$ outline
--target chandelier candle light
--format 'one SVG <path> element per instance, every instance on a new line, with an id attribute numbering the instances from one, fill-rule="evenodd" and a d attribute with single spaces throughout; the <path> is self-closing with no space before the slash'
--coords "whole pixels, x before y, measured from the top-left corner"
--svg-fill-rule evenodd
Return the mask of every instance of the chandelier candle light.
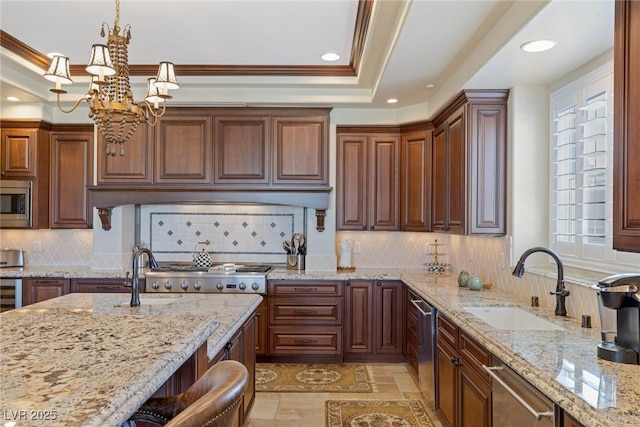
<path id="1" fill-rule="evenodd" d="M 106 142 L 106 153 L 112 156 L 116 155 L 116 146 L 120 145 L 120 155 L 124 156 L 124 144 L 134 133 L 141 122 L 154 126 L 158 118 L 164 114 L 166 109 L 166 100 L 172 98 L 168 93 L 168 89 L 179 89 L 174 70 L 174 64 L 170 62 L 160 62 L 157 77 L 148 79 L 147 94 L 144 100 L 137 103 L 134 101 L 130 86 L 128 58 L 128 45 L 131 38 L 131 26 L 126 25 L 121 36 L 119 27 L 120 1 L 116 0 L 116 13 L 113 29 L 109 28 L 108 24 L 103 22 L 100 33 L 101 37 L 105 37 L 105 28 L 109 31 L 107 44 L 93 44 L 91 58 L 86 70 L 92 77 L 87 93 L 73 105 L 70 110 L 63 110 L 59 95 L 67 93 L 60 85 L 65 84 L 72 84 L 69 68 L 69 58 L 60 54 L 50 54 L 52 60 L 49 68 L 43 77 L 57 85 L 49 91 L 56 93 L 58 108 L 65 113 L 71 113 L 85 100 L 90 110 L 88 115 L 94 122 Z"/>

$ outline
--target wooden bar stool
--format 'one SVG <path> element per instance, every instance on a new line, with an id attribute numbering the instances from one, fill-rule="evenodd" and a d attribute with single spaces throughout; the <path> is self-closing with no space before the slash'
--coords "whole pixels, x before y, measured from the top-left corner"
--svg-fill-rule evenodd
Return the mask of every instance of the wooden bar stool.
<path id="1" fill-rule="evenodd" d="M 142 421 L 168 427 L 200 427 L 204 426 L 219 427 L 231 427 L 238 405 L 242 403 L 242 398 L 248 382 L 249 374 L 247 368 L 237 361 L 226 360 L 217 363 L 213 366 L 189 388 L 183 393 L 174 396 L 154 398 L 150 399 L 141 406 L 124 425 L 135 426 L 135 421 Z"/>

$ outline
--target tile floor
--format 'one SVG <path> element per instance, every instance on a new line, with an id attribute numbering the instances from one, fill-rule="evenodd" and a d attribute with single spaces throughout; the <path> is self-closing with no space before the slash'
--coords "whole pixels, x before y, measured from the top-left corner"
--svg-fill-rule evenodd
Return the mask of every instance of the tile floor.
<path id="1" fill-rule="evenodd" d="M 285 393 L 257 392 L 255 403 L 245 427 L 325 427 L 325 400 L 352 399 L 410 399 L 419 398 L 418 388 L 406 365 L 402 362 L 393 364 L 366 364 L 371 378 L 374 384 L 374 391 L 370 393 Z M 435 427 L 441 427 L 438 422 Z M 435 420 L 435 415 L 430 417 Z"/>

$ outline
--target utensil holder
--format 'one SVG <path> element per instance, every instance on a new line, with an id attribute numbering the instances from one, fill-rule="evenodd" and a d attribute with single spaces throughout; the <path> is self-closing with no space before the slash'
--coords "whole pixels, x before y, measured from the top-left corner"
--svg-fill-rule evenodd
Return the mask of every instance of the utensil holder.
<path id="1" fill-rule="evenodd" d="M 290 270 L 304 271 L 305 269 L 305 255 L 297 254 L 288 254 L 287 257 L 287 269 Z"/>

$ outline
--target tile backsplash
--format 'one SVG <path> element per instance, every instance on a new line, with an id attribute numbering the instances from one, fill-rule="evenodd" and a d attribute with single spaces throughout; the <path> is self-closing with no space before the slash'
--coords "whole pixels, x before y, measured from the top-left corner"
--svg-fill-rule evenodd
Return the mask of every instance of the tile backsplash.
<path id="1" fill-rule="evenodd" d="M 151 249 L 159 261 L 192 261 L 194 252 L 204 249 L 212 254 L 214 262 L 259 262 L 281 264 L 286 263 L 283 240 L 291 240 L 294 233 L 305 233 L 304 208 L 285 206 L 255 205 L 239 205 L 145 205 L 140 208 L 140 242 Z"/>

